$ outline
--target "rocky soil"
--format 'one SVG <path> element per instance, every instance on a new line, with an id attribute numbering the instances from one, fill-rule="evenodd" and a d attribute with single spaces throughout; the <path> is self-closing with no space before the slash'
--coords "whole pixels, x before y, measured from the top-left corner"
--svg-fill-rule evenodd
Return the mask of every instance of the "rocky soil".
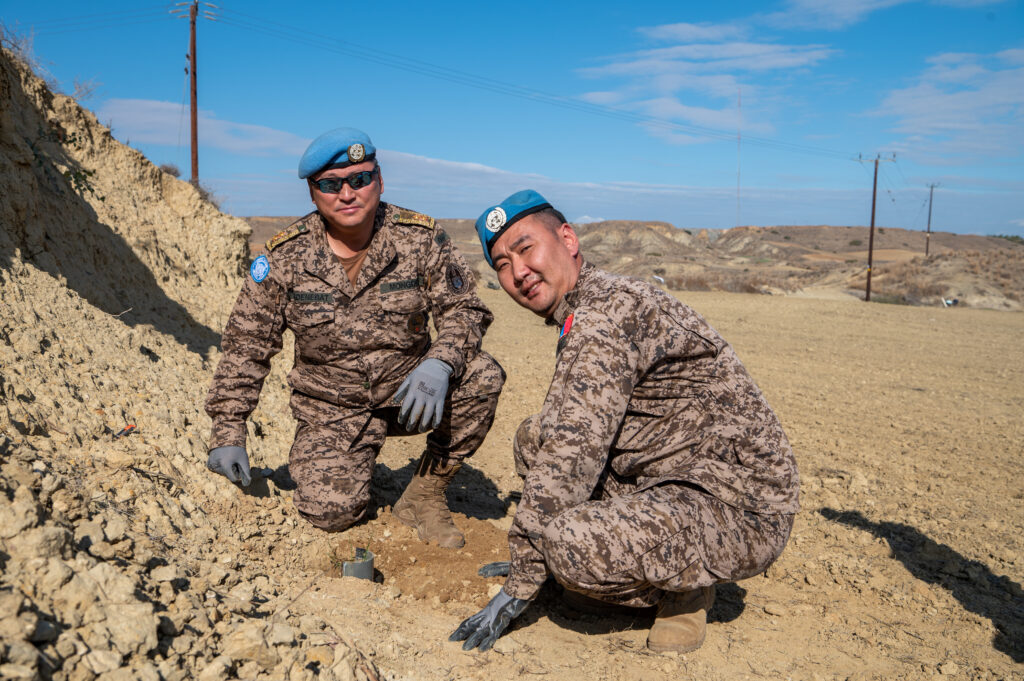
<path id="1" fill-rule="evenodd" d="M 518 422 L 540 408 L 554 361 L 553 332 L 497 291 L 480 287 L 497 318 L 484 343 L 510 374 L 494 426 L 483 446 L 455 480 L 448 498 L 469 541 L 459 552 L 423 544 L 390 514 L 423 445 L 423 436 L 389 439 L 374 471 L 375 516 L 345 533 L 329 536 L 304 523 L 293 511 L 286 457 L 294 426 L 287 409 L 288 346 L 277 359 L 248 432 L 256 482 L 244 491 L 204 469 L 209 422 L 201 407 L 218 354 L 219 333 L 245 270 L 248 226 L 204 204 L 191 186 L 161 173 L 66 97 L 56 96 L 4 53 L 0 57 L 0 492 L 0 679 L 495 679 L 556 676 L 561 679 L 1019 679 L 1024 678 L 1024 424 L 1024 315 L 987 310 L 869 305 L 852 301 L 702 292 L 681 294 L 733 343 L 776 409 L 794 444 L 803 479 L 802 510 L 784 557 L 763 576 L 720 588 L 704 647 L 688 656 L 653 655 L 643 647 L 650 617 L 597 617 L 573 612 L 550 585 L 490 653 L 465 653 L 446 636 L 500 587 L 501 580 L 477 577 L 478 566 L 507 556 L 505 537 L 519 495 L 509 447 Z M 377 581 L 340 577 L 340 566 L 360 546 L 376 553 Z"/>

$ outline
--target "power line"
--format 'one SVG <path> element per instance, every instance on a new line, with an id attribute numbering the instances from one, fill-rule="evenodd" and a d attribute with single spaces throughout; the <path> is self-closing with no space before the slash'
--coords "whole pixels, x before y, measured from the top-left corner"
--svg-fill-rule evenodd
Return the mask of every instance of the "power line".
<path id="1" fill-rule="evenodd" d="M 220 23 L 330 52 L 341 54 L 396 69 L 483 90 L 613 119 L 648 125 L 716 140 L 731 141 L 735 136 L 727 131 L 691 124 L 678 123 L 622 109 L 593 104 L 576 98 L 553 94 L 457 70 L 383 51 L 376 47 L 365 46 L 346 41 L 339 41 L 336 36 L 319 35 L 233 10 L 221 9 Z M 822 156 L 845 160 L 853 160 L 852 154 L 835 150 L 753 136 L 746 136 L 747 143 L 778 150 Z"/>
<path id="2" fill-rule="evenodd" d="M 90 15 L 29 23 L 34 36 L 47 36 L 86 31 L 93 31 L 167 20 L 168 16 L 167 12 L 168 6 L 164 5 L 157 8 Z"/>
<path id="3" fill-rule="evenodd" d="M 694 124 L 676 122 L 624 109 L 595 104 L 573 97 L 554 94 L 440 66 L 426 61 L 386 52 L 374 47 L 339 41 L 335 36 L 316 34 L 255 16 L 202 2 L 204 6 L 217 10 L 220 14 L 214 15 L 205 9 L 203 17 L 229 26 L 378 64 L 387 67 L 494 93 L 549 105 L 572 111 L 678 132 L 713 140 L 730 141 L 735 138 L 731 132 Z M 99 13 L 41 21 L 33 23 L 48 35 L 88 30 L 94 30 L 159 21 L 178 11 L 177 7 L 191 3 L 155 5 L 147 8 Z M 762 137 L 747 135 L 744 141 L 755 146 L 793 153 L 807 154 L 840 160 L 855 160 L 852 154 L 832 149 Z"/>
<path id="4" fill-rule="evenodd" d="M 172 5 L 168 3 L 161 3 L 163 4 L 140 8 L 97 13 L 52 19 L 47 19 L 29 22 L 29 25 L 34 27 L 41 26 L 56 25 L 79 22 L 87 20 L 93 20 L 102 17 L 134 15 L 158 9 L 163 12 L 169 9 Z"/>

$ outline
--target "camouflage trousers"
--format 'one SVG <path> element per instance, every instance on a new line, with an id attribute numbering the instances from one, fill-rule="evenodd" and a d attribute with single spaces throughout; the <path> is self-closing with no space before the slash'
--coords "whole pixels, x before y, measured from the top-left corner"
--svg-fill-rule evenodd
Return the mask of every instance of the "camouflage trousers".
<path id="1" fill-rule="evenodd" d="M 391 405 L 376 409 L 356 410 L 340 406 L 294 391 L 291 398 L 292 411 L 298 423 L 289 458 L 290 473 L 297 486 L 292 499 L 300 514 L 316 527 L 328 531 L 340 531 L 362 520 L 369 512 L 370 486 L 375 460 L 387 436 L 414 435 L 398 423 L 399 408 Z M 472 455 L 482 443 L 491 426 L 505 375 L 499 364 L 488 353 L 478 352 L 467 364 L 463 376 L 450 385 L 441 424 L 427 435 L 426 452 L 443 461 L 460 461 Z"/>
<path id="2" fill-rule="evenodd" d="M 792 529 L 793 515 L 758 514 L 732 507 L 688 483 L 665 483 L 644 489 L 607 468 L 590 499 L 555 516 L 544 529 L 541 548 L 549 571 L 563 587 L 603 601 L 633 607 L 645 607 L 657 604 L 665 592 L 682 592 L 717 583 L 735 581 L 761 573 L 780 556 Z M 530 417 L 519 426 L 513 446 L 517 473 L 524 479 L 539 445 L 537 417 Z"/>

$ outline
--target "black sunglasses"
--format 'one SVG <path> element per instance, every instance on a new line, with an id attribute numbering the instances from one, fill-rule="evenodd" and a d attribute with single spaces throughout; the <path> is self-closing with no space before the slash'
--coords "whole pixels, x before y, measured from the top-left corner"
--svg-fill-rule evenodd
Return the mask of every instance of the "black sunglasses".
<path id="1" fill-rule="evenodd" d="M 346 177 L 336 178 L 326 178 L 318 180 L 310 180 L 311 184 L 316 185 L 319 191 L 323 193 L 334 194 L 339 193 L 344 185 L 347 184 L 355 191 L 371 184 L 375 175 L 379 172 L 379 168 L 375 168 L 371 170 L 358 172 Z"/>

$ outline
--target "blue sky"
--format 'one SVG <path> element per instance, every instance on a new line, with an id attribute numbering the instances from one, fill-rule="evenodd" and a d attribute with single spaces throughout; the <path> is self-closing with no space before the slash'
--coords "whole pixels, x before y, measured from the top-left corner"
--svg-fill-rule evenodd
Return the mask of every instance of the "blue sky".
<path id="1" fill-rule="evenodd" d="M 685 228 L 725 228 L 740 224 L 869 224 L 872 164 L 856 159 L 896 158 L 880 165 L 877 225 L 925 229 L 929 184 L 936 183 L 932 230 L 1024 235 L 1024 3 L 1020 0 L 789 0 L 755 3 L 606 2 L 290 3 L 220 1 L 198 22 L 200 178 L 235 215 L 300 215 L 312 209 L 305 186 L 296 176 L 297 160 L 311 138 L 339 125 L 364 129 L 378 145 L 386 200 L 441 217 L 475 217 L 487 206 L 524 187 L 538 189 L 572 220 L 613 219 L 664 220 Z M 168 13 L 174 5 L 120 2 L 0 2 L 0 18 L 9 30 L 32 37 L 35 56 L 65 93 L 90 80 L 96 88 L 84 102 L 115 134 L 157 163 L 173 163 L 189 175 L 189 135 L 186 64 L 188 21 Z"/>

